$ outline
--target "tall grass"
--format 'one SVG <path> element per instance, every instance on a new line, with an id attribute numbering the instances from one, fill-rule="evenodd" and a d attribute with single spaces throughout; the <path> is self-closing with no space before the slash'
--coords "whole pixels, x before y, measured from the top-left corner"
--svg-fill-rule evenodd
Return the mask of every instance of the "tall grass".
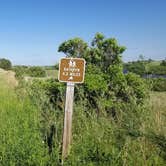
<path id="1" fill-rule="evenodd" d="M 2 80 L 0 82 L 0 166 L 29 165 L 45 165 L 45 163 L 48 159 L 47 150 L 44 146 L 43 142 L 41 138 L 39 121 L 40 115 L 38 109 L 35 108 L 27 97 L 23 96 L 20 98 L 17 97 L 13 89 L 7 86 L 6 82 Z"/>
<path id="2" fill-rule="evenodd" d="M 68 158 L 64 161 L 64 165 L 68 166 L 72 165 L 85 166 L 134 166 L 161 166 L 166 164 L 165 144 L 166 140 L 166 128 L 165 130 L 166 122 L 166 93 L 152 93 L 150 96 L 150 101 L 148 107 L 136 109 L 136 105 L 130 105 L 122 110 L 116 110 L 118 115 L 116 119 L 102 115 L 98 117 L 93 109 L 85 111 L 83 103 L 78 104 L 74 106 L 73 123 L 73 140 Z M 60 155 L 63 114 L 63 112 L 53 109 L 47 105 L 47 98 L 45 99 L 43 94 L 39 94 L 37 93 L 31 98 L 21 93 L 16 95 L 15 90 L 6 84 L 6 82 L 1 79 L 0 84 L 0 166 L 32 166 L 51 166 L 60 164 Z M 47 131 L 55 124 L 55 131 L 53 140 L 55 143 L 50 152 L 46 140 L 43 139 L 44 132 L 47 136 L 51 136 Z M 41 97 L 39 105 L 35 104 L 35 100 L 37 100 Z M 45 113 L 43 117 L 41 113 Z"/>
<path id="3" fill-rule="evenodd" d="M 151 121 L 150 120 L 151 123 L 146 124 L 149 125 L 149 128 L 153 128 L 156 133 L 165 135 L 166 137 L 166 92 L 153 92 L 152 94 L 151 92 L 150 99 L 150 113 Z"/>
<path id="4" fill-rule="evenodd" d="M 164 151 L 164 139 L 159 134 L 155 132 L 157 128 L 156 127 L 158 117 L 155 109 L 151 106 L 152 109 L 150 113 L 147 109 L 143 115 L 142 120 L 138 121 L 136 119 L 137 117 L 133 115 L 129 116 L 124 114 L 119 116 L 119 120 L 115 122 L 114 120 L 103 116 L 97 118 L 95 114 L 87 115 L 79 106 L 75 111 L 73 126 L 73 143 L 70 155 L 64 165 L 78 165 L 82 166 L 86 165 L 99 166 L 153 166 L 164 166 L 166 163 Z M 137 126 L 137 122 L 140 122 L 140 127 L 133 128 L 133 126 Z M 153 117 L 146 118 L 146 112 Z M 155 100 L 152 95 L 151 101 Z M 130 108 L 129 112 L 135 109 Z M 163 125 L 162 121 L 159 125 Z M 162 127 L 157 126 L 160 128 L 160 131 Z M 165 131 L 164 129 L 162 135 Z M 155 122 L 153 118 L 155 118 Z M 155 123 L 152 125 L 150 124 Z"/>

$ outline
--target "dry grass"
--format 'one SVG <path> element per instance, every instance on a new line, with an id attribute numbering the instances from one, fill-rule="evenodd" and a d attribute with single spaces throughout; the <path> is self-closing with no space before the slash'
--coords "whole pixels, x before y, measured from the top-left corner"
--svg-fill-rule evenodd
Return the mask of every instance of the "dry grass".
<path id="1" fill-rule="evenodd" d="M 152 119 L 152 124 L 151 124 L 153 127 L 157 133 L 161 133 L 165 135 L 166 137 L 166 92 L 153 92 L 152 94 L 151 92 L 150 99 L 150 108 Z"/>
<path id="2" fill-rule="evenodd" d="M 13 88 L 17 86 L 18 84 L 18 82 L 16 78 L 15 77 L 15 72 L 11 71 L 7 71 L 2 69 L 0 69 L 0 80 L 4 80 L 7 85 Z"/>
<path id="3" fill-rule="evenodd" d="M 58 78 L 58 70 L 46 70 L 46 73 L 47 77 L 56 78 Z"/>

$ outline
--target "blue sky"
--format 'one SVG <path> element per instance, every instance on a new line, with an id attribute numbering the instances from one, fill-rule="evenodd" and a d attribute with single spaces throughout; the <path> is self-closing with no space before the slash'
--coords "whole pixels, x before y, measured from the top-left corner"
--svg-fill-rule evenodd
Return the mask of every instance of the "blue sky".
<path id="1" fill-rule="evenodd" d="M 128 47 L 123 56 L 124 61 L 129 61 L 137 59 L 140 54 L 142 54 L 147 58 L 158 59 L 162 59 L 166 58 L 166 0 L 0 0 L 0 57 L 9 58 L 14 64 L 37 65 L 52 65 L 59 61 L 60 58 L 64 56 L 63 53 L 58 53 L 57 50 L 59 45 L 65 40 L 75 37 L 82 37 L 85 41 L 90 42 L 96 32 L 102 32 L 107 37 L 114 37 L 118 40 L 120 44 Z"/>

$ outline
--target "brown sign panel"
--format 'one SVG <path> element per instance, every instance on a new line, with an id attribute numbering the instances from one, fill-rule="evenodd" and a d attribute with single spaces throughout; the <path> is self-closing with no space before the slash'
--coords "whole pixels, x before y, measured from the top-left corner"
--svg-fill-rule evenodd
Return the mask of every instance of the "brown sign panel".
<path id="1" fill-rule="evenodd" d="M 64 82 L 82 83 L 84 82 L 85 66 L 85 60 L 82 58 L 63 58 L 60 60 L 59 69 L 59 75 L 58 77 L 59 81 Z"/>

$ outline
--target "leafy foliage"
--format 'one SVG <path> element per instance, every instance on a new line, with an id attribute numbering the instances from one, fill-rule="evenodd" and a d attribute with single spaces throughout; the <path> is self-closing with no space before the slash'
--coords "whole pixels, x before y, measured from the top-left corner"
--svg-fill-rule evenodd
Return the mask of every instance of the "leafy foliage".
<path id="1" fill-rule="evenodd" d="M 67 56 L 68 57 L 82 57 L 83 52 L 86 50 L 87 46 L 87 45 L 82 39 L 78 38 L 73 38 L 75 39 L 71 39 L 62 43 L 59 47 L 58 51 L 60 52 L 64 52 Z"/>
<path id="2" fill-rule="evenodd" d="M 162 66 L 166 66 L 166 59 L 165 60 L 161 60 L 163 61 L 159 64 Z"/>
<path id="3" fill-rule="evenodd" d="M 27 67 L 29 66 L 14 66 L 13 69 L 15 71 L 17 79 L 18 78 L 23 78 L 24 76 L 39 77 L 44 77 L 46 76 L 46 72 L 44 68 L 37 66 Z"/>
<path id="4" fill-rule="evenodd" d="M 10 70 L 12 67 L 12 62 L 11 64 L 10 60 L 3 58 L 1 59 L 0 60 L 0 68 L 7 70 Z"/>
<path id="5" fill-rule="evenodd" d="M 152 90 L 155 91 L 166 91 L 166 79 L 164 78 L 155 78 L 153 79 L 148 79 L 148 83 L 149 83 Z"/>
<path id="6" fill-rule="evenodd" d="M 160 66 L 150 66 L 149 69 L 149 74 L 153 74 L 162 75 L 166 75 L 166 66 L 162 65 L 158 65 Z"/>
<path id="7" fill-rule="evenodd" d="M 144 80 L 139 77 L 139 76 L 132 73 L 128 73 L 126 76 L 127 82 L 130 87 L 133 87 L 129 89 L 131 90 L 131 92 L 130 96 L 132 96 L 132 98 L 135 98 L 138 104 L 144 102 L 145 97 L 146 98 L 148 92 L 147 88 L 148 90 L 148 88 Z"/>
<path id="8" fill-rule="evenodd" d="M 132 72 L 141 76 L 144 76 L 142 75 L 146 74 L 146 70 L 145 63 L 142 61 L 138 61 L 134 62 L 127 63 L 124 65 L 124 69 L 130 72 Z"/>
<path id="9" fill-rule="evenodd" d="M 154 75 L 166 75 L 166 69 L 165 60 L 162 60 L 161 64 L 159 61 L 154 61 L 150 59 L 148 60 L 141 60 L 130 62 L 124 64 L 124 71 L 132 72 L 141 76 L 153 74 Z"/>
<path id="10" fill-rule="evenodd" d="M 32 77 L 45 77 L 46 75 L 46 71 L 41 67 L 33 66 L 35 67 L 32 67 L 28 68 L 28 75 Z"/>
<path id="11" fill-rule="evenodd" d="M 28 71 L 28 67 L 26 66 L 14 66 L 13 69 L 16 74 L 16 77 L 19 78 L 23 78 L 23 76 L 25 76 Z"/>

